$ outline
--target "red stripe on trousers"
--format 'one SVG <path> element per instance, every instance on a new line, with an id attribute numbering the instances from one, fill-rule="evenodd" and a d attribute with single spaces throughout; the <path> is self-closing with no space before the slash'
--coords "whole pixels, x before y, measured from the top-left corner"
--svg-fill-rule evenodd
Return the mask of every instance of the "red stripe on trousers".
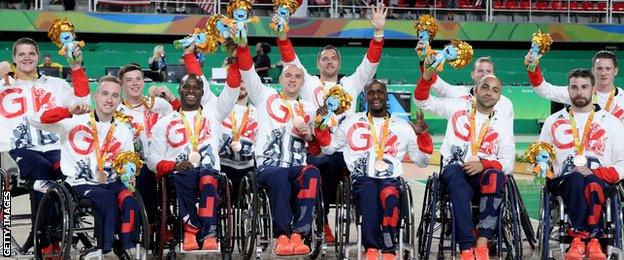
<path id="1" fill-rule="evenodd" d="M 585 189 L 585 197 L 588 204 L 590 203 L 592 193 L 595 192 L 598 197 L 598 203 L 593 206 L 592 213 L 591 215 L 587 216 L 587 222 L 590 226 L 598 223 L 600 219 L 601 215 L 601 209 L 605 199 L 602 187 L 598 183 L 592 182 L 587 185 Z"/>

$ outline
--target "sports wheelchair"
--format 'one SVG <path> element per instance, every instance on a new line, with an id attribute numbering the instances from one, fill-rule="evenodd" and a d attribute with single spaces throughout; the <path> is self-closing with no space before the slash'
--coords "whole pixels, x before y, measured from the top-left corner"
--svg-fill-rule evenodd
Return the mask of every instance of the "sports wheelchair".
<path id="1" fill-rule="evenodd" d="M 103 259 L 102 242 L 102 223 L 100 218 L 96 213 L 95 206 L 91 200 L 86 198 L 79 199 L 73 188 L 66 182 L 61 180 L 53 182 L 44 195 L 37 210 L 33 227 L 34 233 L 35 259 L 41 259 L 47 256 L 41 254 L 42 240 L 59 241 L 60 252 L 52 254 L 53 258 L 66 259 L 73 258 L 77 255 L 81 258 L 88 258 Z M 140 214 L 138 218 L 137 232 L 135 238 L 134 259 L 146 259 L 149 246 L 147 214 L 140 194 L 135 191 L 134 196 L 139 206 Z M 121 259 L 133 259 L 126 252 L 117 245 L 113 243 L 113 252 Z"/>
<path id="2" fill-rule="evenodd" d="M 441 181 L 438 173 L 434 173 L 428 178 L 423 199 L 422 218 L 417 231 L 418 243 L 418 251 L 421 259 L 432 259 L 431 249 L 434 239 L 439 239 L 437 255 L 437 259 L 445 259 L 444 252 L 449 250 L 452 257 L 457 256 L 457 246 L 455 232 L 455 224 L 452 211 L 453 205 L 450 200 L 450 196 Z M 526 239 L 533 249 L 536 242 L 530 220 L 521 198 L 513 175 L 507 175 L 504 198 L 498 221 L 496 237 L 491 243 L 490 254 L 496 254 L 500 260 L 504 257 L 503 253 L 506 253 L 505 259 L 523 259 L 521 231 L 524 231 Z M 472 207 L 473 219 L 478 222 L 478 204 L 473 200 Z"/>
<path id="3" fill-rule="evenodd" d="M 350 177 L 346 177 L 338 186 L 337 194 L 336 213 L 335 217 L 336 223 L 336 239 L 335 248 L 337 259 L 350 259 L 350 252 L 355 249 L 359 260 L 362 255 L 361 220 L 362 217 L 356 202 L 355 203 L 351 191 L 352 181 Z M 398 240 L 394 243 L 398 245 L 397 255 L 401 259 L 416 259 L 415 220 L 412 191 L 410 186 L 403 178 L 399 177 L 399 188 L 400 192 L 399 205 L 399 220 L 398 225 L 399 229 Z M 352 225 L 356 227 L 356 238 L 351 238 L 350 232 Z"/>
<path id="4" fill-rule="evenodd" d="M 155 255 L 159 256 L 160 260 L 164 256 L 168 259 L 176 259 L 178 253 L 183 254 L 192 254 L 221 253 L 223 259 L 231 259 L 232 251 L 234 245 L 233 240 L 234 218 L 232 205 L 230 199 L 230 191 L 233 185 L 224 173 L 220 173 L 216 176 L 218 183 L 218 190 L 219 202 L 217 214 L 217 238 L 219 242 L 219 248 L 216 250 L 204 250 L 184 251 L 182 245 L 183 232 L 182 221 L 179 217 L 178 204 L 175 191 L 175 186 L 173 180 L 174 173 L 173 173 L 158 179 L 157 192 L 160 195 L 158 213 L 160 215 L 155 226 L 158 230 L 159 234 L 156 238 L 155 245 L 153 249 Z M 164 255 L 165 247 L 170 250 Z"/>
<path id="5" fill-rule="evenodd" d="M 537 236 L 539 240 L 538 245 L 538 249 L 540 259 L 556 259 L 555 251 L 559 251 L 559 255 L 562 259 L 566 252 L 566 246 L 571 243 L 572 237 L 568 236 L 567 232 L 570 227 L 569 217 L 566 212 L 562 198 L 550 192 L 545 184 L 541 189 L 540 204 L 540 214 L 541 220 L 538 230 Z M 602 220 L 604 235 L 599 240 L 608 259 L 622 259 L 623 255 L 622 252 L 623 210 L 622 200 L 624 197 L 624 186 L 620 182 L 610 187 L 606 194 L 605 204 L 602 208 Z M 558 247 L 551 248 L 551 242 L 558 243 Z"/>
<path id="6" fill-rule="evenodd" d="M 258 184 L 255 170 L 254 172 L 249 172 L 247 176 L 242 179 L 240 184 L 238 200 L 236 206 L 236 219 L 237 223 L 236 236 L 238 243 L 238 250 L 242 254 L 244 259 L 249 259 L 253 258 L 258 259 L 262 258 L 262 254 L 268 247 L 274 256 L 275 241 L 273 234 L 272 216 L 270 202 L 267 191 Z M 322 192 L 319 185 L 317 192 L 316 203 L 314 210 L 311 231 L 309 235 L 304 238 L 304 242 L 310 247 L 311 251 L 307 256 L 312 259 L 316 259 L 320 254 L 323 258 L 326 253 L 326 245 L 324 241 L 323 225 L 324 225 Z M 279 258 L 285 258 L 283 255 Z"/>

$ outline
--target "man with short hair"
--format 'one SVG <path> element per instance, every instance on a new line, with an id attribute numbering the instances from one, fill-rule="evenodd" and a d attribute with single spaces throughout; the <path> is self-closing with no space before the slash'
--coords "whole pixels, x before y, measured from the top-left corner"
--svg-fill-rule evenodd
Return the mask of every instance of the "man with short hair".
<path id="1" fill-rule="evenodd" d="M 277 255 L 304 255 L 310 253 L 309 241 L 303 241 L 311 232 L 314 209 L 316 204 L 317 191 L 321 182 L 318 169 L 306 163 L 306 144 L 315 141 L 310 123 L 315 114 L 315 107 L 310 103 L 299 98 L 305 78 L 303 69 L 299 66 L 294 64 L 286 65 L 280 77 L 281 93 L 270 87 L 264 86 L 254 67 L 249 48 L 246 44 L 239 44 L 237 50 L 237 60 L 243 82 L 249 94 L 250 101 L 258 106 L 258 139 L 256 148 L 257 178 L 259 185 L 267 190 L 273 218 L 273 237 L 278 239 L 274 250 Z M 293 195 L 291 191 L 296 192 L 294 207 L 295 213 L 292 213 L 291 202 Z"/>
<path id="2" fill-rule="evenodd" d="M 317 55 L 317 66 L 320 76 L 311 75 L 298 58 L 290 41 L 285 34 L 278 37 L 277 43 L 284 65 L 295 64 L 304 68 L 305 82 L 301 91 L 301 98 L 310 103 L 316 108 L 324 106 L 325 95 L 331 88 L 337 85 L 343 89 L 351 96 L 353 103 L 347 112 L 339 116 L 333 115 L 328 125 L 332 129 L 337 126 L 345 117 L 355 112 L 355 102 L 362 91 L 366 83 L 373 79 L 380 61 L 384 40 L 384 30 L 388 10 L 382 3 L 372 7 L 372 12 L 370 22 L 374 32 L 367 51 L 361 63 L 352 75 L 340 78 L 339 73 L 342 61 L 340 53 L 336 47 L 329 45 L 325 46 Z M 338 151 L 333 154 L 318 158 L 309 156 L 307 162 L 319 168 L 323 179 L 323 196 L 325 204 L 335 203 L 337 185 L 343 176 L 338 174 L 346 168 L 342 152 Z M 325 242 L 332 243 L 336 240 L 328 223 L 324 228 Z M 325 217 L 327 218 L 329 207 L 325 207 Z M 275 23 L 277 18 L 273 17 Z"/>
<path id="3" fill-rule="evenodd" d="M 607 111 L 593 104 L 592 99 L 593 94 L 596 90 L 594 76 L 588 69 L 574 69 L 568 73 L 568 99 L 572 104 L 547 118 L 542 129 L 539 140 L 553 145 L 555 156 L 553 166 L 555 175 L 553 179 L 547 181 L 547 187 L 554 194 L 562 197 L 572 226 L 566 233 L 574 238 L 566 254 L 564 259 L 606 259 L 606 255 L 602 251 L 599 240 L 602 236 L 602 208 L 607 197 L 606 192 L 614 184 L 624 178 L 624 125 Z"/>
<path id="4" fill-rule="evenodd" d="M 75 104 L 68 107 L 57 107 L 41 111 L 32 116 L 29 121 L 34 127 L 55 133 L 60 136 L 61 151 L 61 169 L 66 177 L 66 182 L 70 184 L 77 194 L 78 198 L 87 198 L 94 203 L 96 212 L 102 220 L 102 249 L 105 254 L 111 251 L 113 244 L 114 234 L 118 231 L 122 249 L 127 250 L 134 247 L 134 235 L 136 223 L 140 218 L 140 210 L 138 204 L 133 195 L 124 185 L 118 177 L 119 173 L 112 168 L 112 163 L 121 152 L 129 151 L 134 152 L 133 137 L 130 125 L 114 116 L 117 107 L 121 101 L 121 83 L 115 76 L 104 76 L 99 80 L 97 92 L 93 94 L 96 106 L 93 112 L 88 104 Z"/>
<path id="5" fill-rule="evenodd" d="M 438 77 L 425 69 L 414 92 L 415 104 L 420 108 L 448 118 L 447 128 L 440 152 L 444 159 L 440 180 L 447 188 L 452 203 L 457 242 L 461 252 L 461 259 L 489 259 L 488 241 L 494 237 L 503 200 L 506 178 L 506 174 L 512 174 L 515 157 L 515 148 L 512 125 L 509 116 L 503 115 L 496 110 L 496 105 L 501 98 L 502 82 L 492 74 L 483 76 L 476 84 L 472 101 L 463 101 L 451 98 L 437 98 L 429 94 L 430 89 Z M 471 203 L 475 195 L 480 197 L 478 233 L 478 239 L 473 233 L 473 225 Z M 430 62 L 430 58 L 424 62 Z"/>
<path id="6" fill-rule="evenodd" d="M 618 65 L 617 58 L 614 52 L 603 50 L 596 53 L 592 59 L 592 66 L 591 71 L 595 80 L 595 84 L 596 90 L 595 94 L 597 103 L 602 109 L 613 115 L 624 123 L 624 90 L 615 86 L 615 78 L 618 72 Z M 531 83 L 534 87 L 535 92 L 539 95 L 551 101 L 569 105 L 572 101 L 569 96 L 568 87 L 562 86 L 555 86 L 549 83 L 543 78 L 543 74 L 540 67 L 536 66 L 535 72 L 528 71 L 528 76 Z M 532 58 L 527 54 L 524 59 L 529 62 Z"/>
<path id="7" fill-rule="evenodd" d="M 59 75 L 62 75 L 63 67 L 61 64 L 57 63 L 52 61 L 52 58 L 50 54 L 45 54 L 44 57 L 43 63 L 39 64 L 39 66 L 37 67 L 44 68 L 54 68 L 58 69 L 59 73 Z"/>

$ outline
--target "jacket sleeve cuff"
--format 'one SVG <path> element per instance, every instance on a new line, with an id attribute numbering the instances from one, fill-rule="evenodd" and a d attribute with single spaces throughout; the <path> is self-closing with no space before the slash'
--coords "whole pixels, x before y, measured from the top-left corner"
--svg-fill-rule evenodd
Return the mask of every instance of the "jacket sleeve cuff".
<path id="1" fill-rule="evenodd" d="M 614 167 L 600 167 L 591 171 L 599 178 L 607 182 L 612 184 L 618 182 L 619 180 L 619 175 L 617 171 Z"/>
<path id="2" fill-rule="evenodd" d="M 320 144 L 316 138 L 313 141 L 309 142 L 307 142 L 308 144 L 309 151 L 311 155 L 316 156 L 320 154 L 321 153 L 321 149 Z"/>
<path id="3" fill-rule="evenodd" d="M 176 111 L 180 108 L 181 104 L 181 101 L 178 99 L 176 98 L 171 101 L 170 102 L 171 105 L 174 111 Z"/>
<path id="4" fill-rule="evenodd" d="M 57 107 L 44 111 L 41 116 L 41 123 L 46 124 L 51 124 L 56 123 L 64 119 L 73 117 L 72 116 L 72 115 L 68 108 L 62 107 Z"/>
<path id="5" fill-rule="evenodd" d="M 382 39 L 381 41 L 377 42 L 377 41 L 373 39 L 370 43 L 366 55 L 367 59 L 372 63 L 378 63 L 380 60 L 382 52 L 384 40 Z"/>
<path id="6" fill-rule="evenodd" d="M 502 171 L 502 167 L 503 168 L 499 161 L 495 160 L 492 160 L 482 159 L 480 160 L 483 166 L 484 170 L 488 169 L 492 169 L 492 168 Z"/>
<path id="7" fill-rule="evenodd" d="M 536 66 L 536 68 L 534 72 L 532 72 L 528 71 L 528 76 L 529 80 L 534 87 L 537 87 L 541 85 L 543 81 L 543 76 L 541 70 L 539 66 Z"/>
<path id="8" fill-rule="evenodd" d="M 236 88 L 240 87 L 241 83 L 242 82 L 238 64 L 234 62 L 234 64 L 229 65 L 227 69 L 227 76 L 226 80 L 228 87 L 232 88 Z"/>
<path id="9" fill-rule="evenodd" d="M 428 154 L 432 154 L 433 152 L 433 142 L 431 136 L 428 132 L 425 132 L 417 134 L 417 141 L 418 149 L 422 152 Z"/>
<path id="10" fill-rule="evenodd" d="M 430 88 L 437 79 L 437 74 L 433 74 L 432 78 L 429 80 L 427 80 L 422 77 L 420 78 L 414 91 L 414 96 L 416 100 L 427 100 L 429 97 Z"/>
<path id="11" fill-rule="evenodd" d="M 162 160 L 161 161 L 157 163 L 156 168 L 157 172 L 156 173 L 156 178 L 160 178 L 174 171 L 176 163 L 177 162 L 172 161 Z"/>
<path id="12" fill-rule="evenodd" d="M 199 63 L 194 53 L 188 53 L 183 55 L 184 64 L 185 64 L 188 74 L 193 74 L 199 76 L 203 75 L 203 72 Z"/>
<path id="13" fill-rule="evenodd" d="M 90 91 L 89 86 L 89 82 L 86 74 L 84 68 L 79 68 L 81 69 L 73 70 L 71 71 L 72 83 L 74 90 L 74 95 L 77 97 L 83 97 L 88 96 Z"/>
<path id="14" fill-rule="evenodd" d="M 315 137 L 317 141 L 321 147 L 326 147 L 330 145 L 331 143 L 331 134 L 329 128 L 324 129 L 326 130 L 321 130 L 320 128 L 316 127 L 315 130 Z"/>
<path id="15" fill-rule="evenodd" d="M 295 53 L 294 49 L 289 39 L 281 40 L 278 37 L 277 42 L 278 48 L 280 52 L 282 60 L 287 63 L 294 61 L 296 56 Z"/>
<path id="16" fill-rule="evenodd" d="M 253 65 L 253 60 L 252 60 L 249 48 L 247 46 L 245 47 L 237 47 L 237 60 L 239 69 L 243 71 L 247 71 L 251 69 Z"/>

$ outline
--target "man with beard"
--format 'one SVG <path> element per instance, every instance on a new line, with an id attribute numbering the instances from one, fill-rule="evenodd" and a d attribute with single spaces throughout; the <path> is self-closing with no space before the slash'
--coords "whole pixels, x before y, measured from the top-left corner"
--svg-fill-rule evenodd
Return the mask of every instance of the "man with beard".
<path id="1" fill-rule="evenodd" d="M 373 79 L 380 61 L 384 40 L 384 30 L 388 9 L 382 4 L 373 7 L 370 22 L 374 32 L 367 51 L 361 63 L 352 75 L 339 78 L 339 72 L 342 60 L 340 53 L 336 47 L 329 45 L 325 46 L 317 55 L 317 66 L 320 76 L 311 75 L 303 66 L 286 34 L 281 35 L 276 42 L 285 65 L 295 64 L 304 68 L 305 82 L 301 92 L 302 99 L 312 104 L 317 108 L 324 105 L 325 95 L 331 88 L 337 85 L 343 89 L 351 96 L 354 103 L 347 112 L 339 116 L 333 116 L 328 125 L 332 129 L 337 126 L 346 116 L 355 113 L 355 101 L 363 89 L 366 83 Z M 343 155 L 340 150 L 333 154 L 319 158 L 309 156 L 307 162 L 318 167 L 322 175 L 323 183 L 323 195 L 325 206 L 335 202 L 336 189 L 342 175 L 336 174 L 343 171 L 345 167 Z M 324 230 L 326 242 L 331 243 L 335 241 L 331 228 L 326 223 Z M 325 217 L 329 212 L 329 207 L 325 207 Z M 277 16 L 273 16 L 274 21 L 277 22 Z"/>
<path id="2" fill-rule="evenodd" d="M 618 71 L 618 63 L 615 55 L 612 51 L 601 50 L 596 53 L 592 59 L 592 66 L 591 71 L 595 80 L 595 95 L 597 99 L 597 104 L 604 110 L 613 115 L 624 123 L 624 90 L 615 86 L 614 81 Z M 534 87 L 535 92 L 539 95 L 551 101 L 569 105 L 571 102 L 567 87 L 561 86 L 555 86 L 544 80 L 542 72 L 538 65 L 534 72 L 528 72 L 528 76 L 531 83 Z M 531 57 L 528 53 L 524 60 L 530 61 Z"/>
<path id="3" fill-rule="evenodd" d="M 417 166 L 423 168 L 428 167 L 429 157 L 433 151 L 433 142 L 427 130 L 427 126 L 421 113 L 413 130 L 408 122 L 398 117 L 390 115 L 387 109 L 387 89 L 384 83 L 374 79 L 366 85 L 364 91 L 369 111 L 357 113 L 347 117 L 331 135 L 329 129 L 321 130 L 316 127 L 316 138 L 324 154 L 332 154 L 338 150 L 343 150 L 345 160 L 352 177 L 352 192 L 355 197 L 362 215 L 362 241 L 366 251 L 366 259 L 375 260 L 379 259 L 379 249 L 383 254 L 383 259 L 395 259 L 397 245 L 393 242 L 398 240 L 399 191 L 400 189 L 398 177 L 403 173 L 401 162 L 406 152 Z M 318 114 L 323 116 L 327 114 L 327 108 L 321 107 Z M 310 151 L 315 155 L 314 151 L 319 150 L 311 146 Z"/>
<path id="4" fill-rule="evenodd" d="M 414 92 L 415 104 L 422 109 L 427 110 L 447 118 L 448 122 L 444 140 L 440 151 L 444 159 L 442 172 L 440 179 L 448 189 L 453 206 L 453 215 L 458 243 L 461 251 L 461 259 L 489 259 L 488 240 L 493 238 L 498 225 L 498 218 L 503 199 L 506 178 L 505 174 L 512 174 L 515 157 L 515 148 L 512 125 L 509 118 L 504 117 L 494 109 L 501 96 L 502 85 L 500 80 L 493 75 L 486 75 L 479 80 L 474 89 L 474 101 L 468 102 L 457 99 L 439 98 L 430 96 L 429 92 L 432 84 L 436 81 L 437 76 L 425 69 Z M 475 195 L 480 197 L 478 232 L 478 239 L 473 233 L 474 224 L 472 220 L 472 214 L 471 203 Z M 449 158 L 453 158 L 452 150 L 460 150 L 464 155 L 460 162 L 451 162 Z M 431 57 L 424 62 L 431 62 Z"/>
<path id="5" fill-rule="evenodd" d="M 273 218 L 273 238 L 277 239 L 274 251 L 277 255 L 304 255 L 310 253 L 310 248 L 304 239 L 310 235 L 318 188 L 321 182 L 318 169 L 311 165 L 306 164 L 306 143 L 315 141 L 310 119 L 315 115 L 315 107 L 310 103 L 299 99 L 300 92 L 304 83 L 304 71 L 300 66 L 292 64 L 285 66 L 280 77 L 281 93 L 272 88 L 263 85 L 260 78 L 254 68 L 249 46 L 239 44 L 237 50 L 237 60 L 243 82 L 249 94 L 249 98 L 258 108 L 258 143 L 255 155 L 258 166 L 257 171 L 257 178 L 259 186 L 267 190 Z M 290 207 L 293 200 L 294 208 Z M 231 30 L 237 29 L 232 26 Z"/>
<path id="6" fill-rule="evenodd" d="M 225 113 L 217 113 L 216 103 L 201 104 L 205 89 L 203 81 L 198 75 L 190 74 L 182 78 L 179 88 L 181 103 L 180 109 L 160 119 L 155 126 L 147 157 L 148 165 L 150 169 L 156 172 L 156 178 L 160 178 L 173 173 L 173 180 L 178 201 L 179 214 L 184 235 L 181 246 L 184 251 L 203 250 L 215 250 L 219 248 L 217 236 L 218 189 L 217 175 L 220 170 L 220 164 L 218 154 L 218 148 L 221 131 L 220 122 L 225 119 Z M 236 82 L 232 81 L 221 91 L 230 92 L 228 96 L 233 98 L 222 109 L 231 110 L 234 106 L 239 92 L 240 80 Z"/>
<path id="7" fill-rule="evenodd" d="M 566 232 L 574 238 L 564 259 L 606 259 L 598 239 L 602 237 L 601 211 L 606 199 L 605 191 L 624 177 L 624 125 L 607 111 L 592 103 L 592 95 L 596 89 L 592 72 L 586 69 L 574 69 L 568 73 L 568 98 L 571 102 L 570 106 L 548 117 L 545 122 L 541 132 L 539 140 L 553 145 L 555 156 L 553 164 L 555 175 L 553 179 L 547 181 L 547 187 L 554 194 L 562 197 L 571 223 L 571 228 Z"/>

